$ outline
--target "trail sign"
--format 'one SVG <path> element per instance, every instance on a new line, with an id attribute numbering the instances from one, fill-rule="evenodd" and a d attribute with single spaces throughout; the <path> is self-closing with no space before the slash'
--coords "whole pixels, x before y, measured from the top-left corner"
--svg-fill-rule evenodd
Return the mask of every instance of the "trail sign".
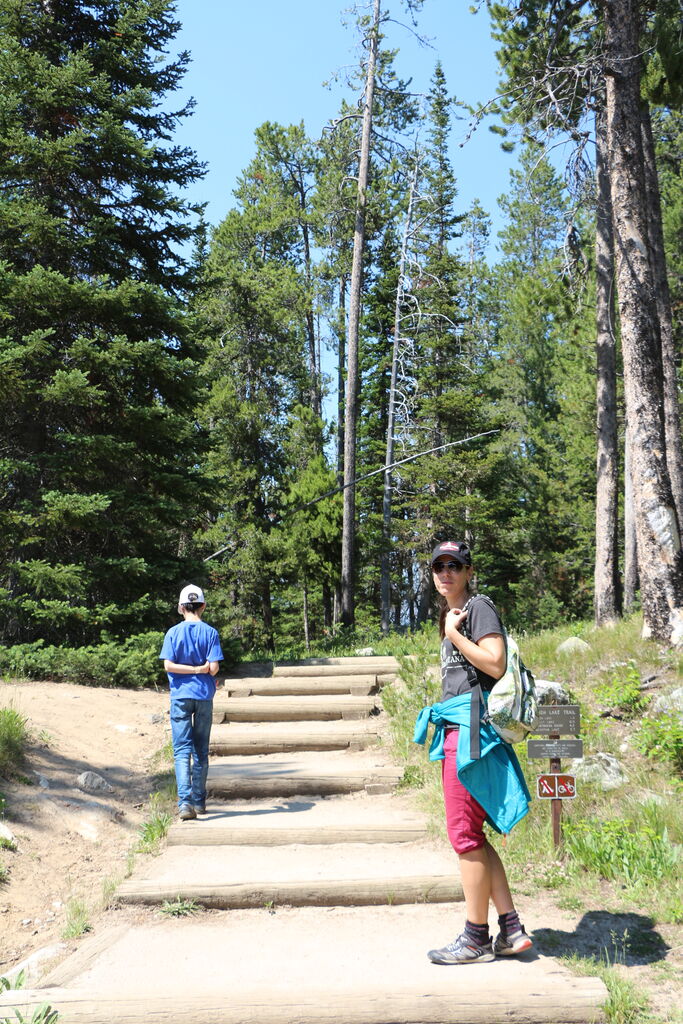
<path id="1" fill-rule="evenodd" d="M 580 729 L 580 705 L 540 705 L 538 708 L 533 733 L 537 735 L 551 736 L 556 735 L 571 735 L 578 736 Z"/>
<path id="2" fill-rule="evenodd" d="M 566 774 L 544 774 L 537 777 L 537 794 L 539 798 L 553 799 L 572 798 L 576 797 L 576 785 L 574 776 Z"/>
<path id="3" fill-rule="evenodd" d="M 544 735 L 546 739 L 527 741 L 527 758 L 549 758 L 549 773 L 539 776 L 537 780 L 537 797 L 550 800 L 553 841 L 557 848 L 561 843 L 561 831 L 562 799 L 576 797 L 576 788 L 574 776 L 562 774 L 561 758 L 583 758 L 583 742 L 578 736 L 580 728 L 580 705 L 541 705 L 538 709 L 534 733 Z M 574 739 L 560 739 L 563 734 L 578 737 Z"/>
<path id="4" fill-rule="evenodd" d="M 543 740 L 527 740 L 527 755 L 530 759 L 543 758 L 557 759 L 566 758 L 583 758 L 583 741 L 579 739 L 566 740 L 558 739 L 547 739 Z"/>

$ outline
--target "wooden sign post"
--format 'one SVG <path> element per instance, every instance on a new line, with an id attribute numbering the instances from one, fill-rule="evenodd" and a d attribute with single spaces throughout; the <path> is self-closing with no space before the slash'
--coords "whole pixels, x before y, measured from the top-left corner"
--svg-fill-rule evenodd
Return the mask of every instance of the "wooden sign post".
<path id="1" fill-rule="evenodd" d="M 549 757 L 549 775 L 538 776 L 537 793 L 539 797 L 551 800 L 551 815 L 554 847 L 560 846 L 561 836 L 562 798 L 573 798 L 576 794 L 575 777 L 562 773 L 561 757 L 583 758 L 583 741 L 578 738 L 571 740 L 563 740 L 560 736 L 569 734 L 577 737 L 580 729 L 580 705 L 540 705 L 534 732 L 547 736 L 547 740 L 528 740 L 527 745 L 527 754 L 530 759 Z"/>

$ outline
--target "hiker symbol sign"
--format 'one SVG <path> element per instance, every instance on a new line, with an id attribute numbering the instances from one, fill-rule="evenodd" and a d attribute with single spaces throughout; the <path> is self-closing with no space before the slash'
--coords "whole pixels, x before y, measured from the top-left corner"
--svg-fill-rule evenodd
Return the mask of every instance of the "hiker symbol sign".
<path id="1" fill-rule="evenodd" d="M 547 798 L 551 799 L 572 798 L 576 797 L 576 790 L 575 777 L 567 774 L 545 774 L 537 777 L 537 794 L 539 798 Z"/>

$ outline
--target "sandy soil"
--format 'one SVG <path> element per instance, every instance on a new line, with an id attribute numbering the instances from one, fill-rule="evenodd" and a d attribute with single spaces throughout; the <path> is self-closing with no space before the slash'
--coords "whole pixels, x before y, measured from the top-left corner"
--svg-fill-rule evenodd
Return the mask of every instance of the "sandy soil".
<path id="1" fill-rule="evenodd" d="M 86 901 L 94 931 L 110 922 L 157 920 L 152 909 L 135 908 L 101 911 L 104 884 L 124 875 L 128 854 L 135 842 L 147 799 L 157 786 L 153 760 L 166 741 L 168 695 L 164 692 L 137 692 L 42 682 L 0 683 L 0 706 L 13 705 L 28 719 L 31 736 L 23 781 L 0 781 L 0 790 L 7 804 L 3 820 L 16 837 L 17 850 L 0 850 L 0 861 L 8 870 L 8 880 L 0 886 L 0 976 L 37 951 L 62 942 L 61 956 L 77 948 L 79 940 L 62 940 L 68 904 L 74 900 Z M 521 916 L 534 931 L 539 951 L 552 955 L 602 956 L 605 945 L 624 962 L 617 968 L 651 996 L 652 1022 L 683 1021 L 683 926 L 655 925 L 634 907 L 631 914 L 613 913 L 600 906 L 585 906 L 578 912 L 559 909 L 550 891 L 518 897 Z M 84 793 L 76 785 L 76 777 L 85 770 L 96 771 L 112 785 L 113 793 Z M 305 910 L 290 910 L 287 915 L 292 928 L 308 928 Z"/>
<path id="2" fill-rule="evenodd" d="M 59 941 L 65 926 L 68 903 L 83 899 L 96 915 L 105 881 L 122 873 L 143 816 L 144 803 L 155 787 L 149 761 L 164 744 L 168 694 L 94 688 L 46 682 L 0 683 L 0 705 L 12 705 L 27 718 L 31 736 L 22 781 L 0 781 L 0 790 L 6 798 L 4 823 L 16 838 L 17 850 L 0 850 L 0 861 L 9 871 L 8 881 L 0 887 L 0 975 L 34 951 Z M 84 793 L 75 783 L 79 775 L 88 769 L 99 774 L 114 788 L 112 793 Z"/>

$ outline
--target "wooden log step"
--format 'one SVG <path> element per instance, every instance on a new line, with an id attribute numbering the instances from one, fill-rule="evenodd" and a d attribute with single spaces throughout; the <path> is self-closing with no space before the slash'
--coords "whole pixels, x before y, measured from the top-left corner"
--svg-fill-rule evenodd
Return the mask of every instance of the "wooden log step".
<path id="1" fill-rule="evenodd" d="M 210 799 L 246 799 L 258 797 L 292 797 L 302 795 L 325 795 L 356 792 L 364 790 L 369 793 L 387 793 L 395 789 L 403 774 L 403 768 L 370 758 L 367 752 L 357 753 L 330 751 L 322 755 L 318 753 L 261 757 L 219 758 L 210 762 L 207 784 L 207 792 Z"/>
<path id="2" fill-rule="evenodd" d="M 132 923 L 94 957 L 82 958 L 87 945 L 102 942 L 98 935 L 82 940 L 81 948 L 45 979 L 46 988 L 1 993 L 0 1006 L 13 1021 L 15 1006 L 27 1020 L 43 1002 L 57 1009 L 64 1024 L 251 1024 L 414 1024 L 598 1024 L 605 1020 L 606 987 L 598 978 L 573 976 L 569 969 L 544 954 L 542 947 L 536 952 L 477 966 L 475 979 L 471 970 L 445 970 L 428 963 L 425 951 L 452 939 L 455 917 L 461 918 L 461 908 L 446 904 L 341 908 L 242 910 L 170 920 L 157 916 Z M 544 924 L 541 910 L 536 921 L 526 921 L 528 929 Z"/>
<path id="3" fill-rule="evenodd" d="M 360 750 L 379 743 L 378 719 L 374 717 L 370 719 L 351 722 L 342 721 L 330 721 L 310 724 L 306 722 L 293 722 L 277 723 L 264 728 L 262 723 L 230 724 L 217 724 L 212 727 L 210 749 L 211 754 L 224 756 L 352 749 Z"/>
<path id="4" fill-rule="evenodd" d="M 297 844 L 306 845 L 409 843 L 426 839 L 428 833 L 424 818 L 418 815 L 399 797 L 376 797 L 371 801 L 342 796 L 310 800 L 252 801 L 248 803 L 208 804 L 207 815 L 191 823 L 175 822 L 167 834 L 167 845 L 204 846 L 237 845 L 274 846 Z"/>
<path id="5" fill-rule="evenodd" d="M 368 695 L 376 691 L 378 684 L 378 677 L 374 674 L 357 675 L 301 676 L 280 676 L 272 678 L 230 678 L 218 679 L 219 685 L 223 683 L 219 695 L 227 695 L 233 697 L 301 695 L 305 696 L 328 695 Z"/>
<path id="6" fill-rule="evenodd" d="M 371 674 L 394 675 L 398 670 L 398 665 L 395 659 L 386 659 L 374 661 L 370 664 L 363 658 L 364 664 L 351 664 L 347 663 L 333 664 L 306 663 L 300 662 L 295 664 L 274 666 L 272 673 L 272 678 L 283 677 L 315 677 L 322 678 L 326 676 L 345 675 Z"/>
<path id="7" fill-rule="evenodd" d="M 313 667 L 327 668 L 332 667 L 344 668 L 351 667 L 358 668 L 362 671 L 364 667 L 378 665 L 389 666 L 393 669 L 398 669 L 398 660 L 392 655 L 371 655 L 369 656 L 351 656 L 301 659 L 294 661 L 282 661 L 274 664 L 272 668 L 287 668 L 288 666 Z"/>
<path id="8" fill-rule="evenodd" d="M 450 902 L 464 899 L 453 851 L 435 850 L 426 844 L 375 844 L 370 857 L 363 843 L 340 846 L 291 844 L 280 848 L 276 858 L 268 847 L 193 847 L 191 857 L 182 846 L 167 847 L 153 862 L 144 865 L 118 887 L 116 897 L 122 903 L 156 905 L 179 898 L 217 909 L 262 907 L 271 905 L 324 906 L 394 905 L 419 902 Z"/>
<path id="9" fill-rule="evenodd" d="M 245 883 L 219 882 L 206 886 L 193 882 L 165 886 L 157 881 L 147 880 L 137 883 L 132 880 L 122 883 L 117 892 L 117 901 L 126 904 L 157 906 L 179 899 L 190 900 L 201 906 L 213 909 L 254 908 L 272 906 L 328 906 L 395 905 L 420 902 L 451 902 L 463 899 L 462 888 L 457 886 L 451 874 L 439 877 L 427 876 L 371 878 L 329 879 L 324 882 L 306 881 L 284 881 L 277 884 L 269 880 Z"/>
<path id="10" fill-rule="evenodd" d="M 293 697 L 285 696 L 234 698 L 222 699 L 218 697 L 214 700 L 213 721 L 217 723 L 230 721 L 249 722 L 311 721 L 322 721 L 338 719 L 350 720 L 367 718 L 371 714 L 380 712 L 380 706 L 377 699 L 371 696 L 324 696 L 318 697 Z"/>
<path id="11" fill-rule="evenodd" d="M 606 1018 L 600 1008 L 608 997 L 602 982 L 595 978 L 575 980 L 575 1000 L 568 1006 L 561 1001 L 567 994 L 509 991 L 507 995 L 491 991 L 462 993 L 462 1005 L 455 1005 L 453 995 L 399 991 L 338 994 L 332 996 L 328 993 L 297 994 L 284 998 L 264 997 L 264 989 L 241 994 L 239 999 L 229 990 L 214 994 L 189 995 L 198 988 L 191 980 L 183 992 L 174 997 L 144 994 L 130 995 L 126 985 L 117 993 L 111 990 L 41 989 L 6 993 L 0 997 L 0 1005 L 19 1011 L 27 1021 L 46 1003 L 57 1011 L 64 1024 L 185 1024 L 308 1024 L 405 1024 L 416 1021 L 422 1024 L 587 1024 L 601 1024 Z M 162 983 L 157 990 L 167 991 L 168 986 Z M 516 999 L 520 1001 L 510 1006 L 507 1001 Z"/>

